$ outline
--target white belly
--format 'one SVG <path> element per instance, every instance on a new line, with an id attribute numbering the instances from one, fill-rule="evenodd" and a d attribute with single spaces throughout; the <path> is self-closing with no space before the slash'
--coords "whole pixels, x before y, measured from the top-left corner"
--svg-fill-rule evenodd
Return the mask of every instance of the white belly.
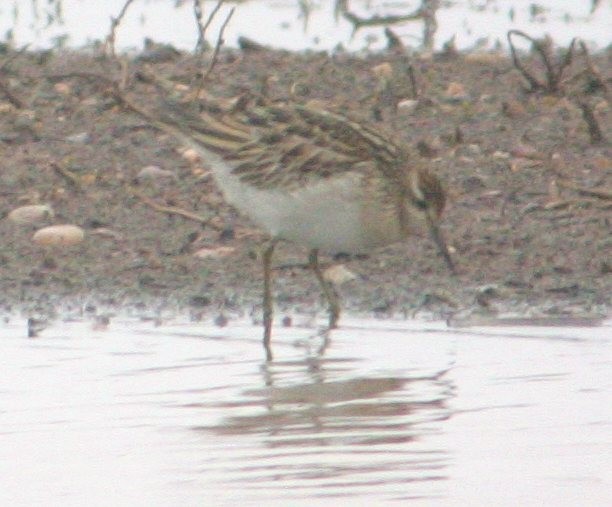
<path id="1" fill-rule="evenodd" d="M 348 173 L 297 189 L 289 191 L 281 188 L 268 190 L 264 190 L 245 184 L 236 176 L 231 173 L 231 167 L 219 157 L 207 151 L 205 159 L 210 163 L 217 182 L 222 191 L 227 202 L 235 207 L 273 237 L 288 240 L 309 248 L 317 248 L 331 253 L 338 252 L 354 253 L 363 252 L 401 239 L 398 226 L 394 223 L 386 223 L 378 219 L 376 211 L 370 208 L 366 211 L 363 204 L 368 202 L 364 197 L 360 173 Z"/>

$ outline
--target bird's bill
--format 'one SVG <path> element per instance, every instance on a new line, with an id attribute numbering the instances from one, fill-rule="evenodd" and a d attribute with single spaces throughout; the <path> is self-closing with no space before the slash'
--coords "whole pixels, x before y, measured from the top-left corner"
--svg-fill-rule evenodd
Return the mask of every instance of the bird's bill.
<path id="1" fill-rule="evenodd" d="M 444 259 L 448 267 L 452 274 L 456 274 L 455 266 L 445 241 L 438 226 L 427 213 L 427 221 L 431 236 L 437 247 L 440 253 Z"/>

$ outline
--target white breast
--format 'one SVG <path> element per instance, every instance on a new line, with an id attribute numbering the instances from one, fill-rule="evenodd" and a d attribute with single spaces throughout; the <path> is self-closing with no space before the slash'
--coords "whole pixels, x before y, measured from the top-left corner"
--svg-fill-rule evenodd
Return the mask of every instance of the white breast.
<path id="1" fill-rule="evenodd" d="M 306 185 L 301 188 L 289 191 L 281 188 L 265 190 L 248 185 L 231 173 L 231 167 L 220 157 L 207 151 L 204 154 L 199 146 L 199 150 L 210 165 L 227 202 L 235 207 L 273 237 L 288 240 L 309 248 L 317 248 L 331 253 L 338 252 L 354 253 L 367 251 L 375 247 L 401 239 L 398 226 L 395 222 L 389 223 L 379 220 L 375 209 L 363 207 L 369 203 L 363 191 L 360 173 L 347 172 L 335 178 L 329 178 L 318 183 Z"/>

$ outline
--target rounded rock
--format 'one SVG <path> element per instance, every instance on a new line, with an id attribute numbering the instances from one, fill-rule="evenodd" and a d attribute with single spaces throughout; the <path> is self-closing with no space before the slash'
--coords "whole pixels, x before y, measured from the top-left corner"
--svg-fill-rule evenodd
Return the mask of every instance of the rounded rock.
<path id="1" fill-rule="evenodd" d="M 39 230 L 33 235 L 32 240 L 35 244 L 42 246 L 71 246 L 79 244 L 83 242 L 85 234 L 83 229 L 78 226 L 70 224 L 63 224 L 45 227 Z"/>
<path id="2" fill-rule="evenodd" d="M 54 215 L 52 208 L 47 205 L 26 205 L 14 209 L 8 214 L 7 218 L 11 221 L 17 224 L 33 224 L 38 223 L 53 217 Z"/>

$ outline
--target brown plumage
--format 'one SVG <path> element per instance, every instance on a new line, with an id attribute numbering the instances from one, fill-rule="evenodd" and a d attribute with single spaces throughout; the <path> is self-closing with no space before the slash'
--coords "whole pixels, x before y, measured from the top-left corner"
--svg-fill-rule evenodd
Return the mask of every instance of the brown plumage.
<path id="1" fill-rule="evenodd" d="M 233 108 L 209 107 L 203 113 L 191 114 L 175 106 L 166 108 L 164 113 L 154 115 L 130 103 L 130 107 L 147 118 L 157 127 L 172 134 L 195 149 L 210 166 L 227 200 L 270 234 L 272 240 L 264 252 L 264 343 L 269 359 L 272 318 L 271 263 L 274 246 L 279 239 L 285 239 L 310 248 L 309 261 L 321 285 L 330 309 L 329 328 L 335 327 L 340 313 L 339 299 L 333 287 L 323 277 L 318 264 L 318 251 L 362 252 L 405 239 L 416 229 L 423 228 L 429 231 L 450 269 L 455 269 L 438 229 L 438 223 L 445 205 L 445 193 L 439 180 L 410 156 L 408 152 L 378 130 L 322 108 L 286 102 L 261 105 L 239 100 Z"/>

